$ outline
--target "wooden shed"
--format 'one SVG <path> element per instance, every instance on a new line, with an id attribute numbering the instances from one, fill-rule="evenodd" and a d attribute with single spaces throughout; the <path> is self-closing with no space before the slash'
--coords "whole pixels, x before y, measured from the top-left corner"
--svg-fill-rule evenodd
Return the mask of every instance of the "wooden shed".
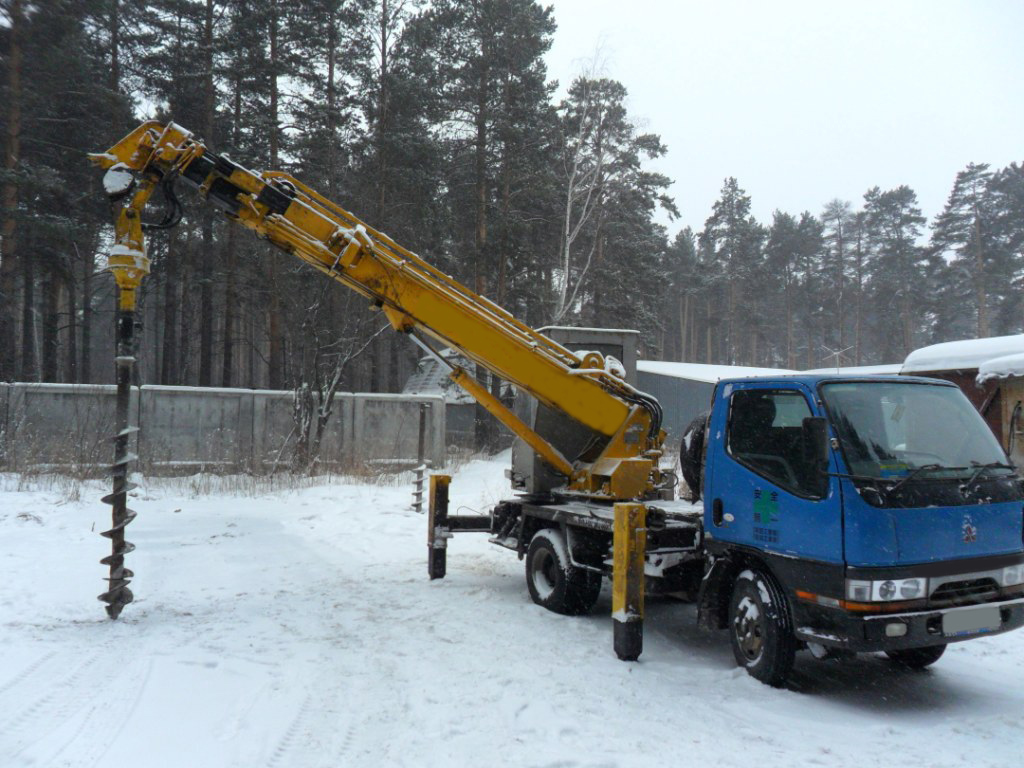
<path id="1" fill-rule="evenodd" d="M 921 348 L 908 355 L 900 371 L 902 375 L 926 376 L 943 379 L 957 384 L 968 398 L 974 404 L 1003 446 L 1007 448 L 1009 439 L 1008 420 L 1004 414 L 1006 403 L 1011 402 L 1011 396 L 1008 391 L 1010 385 L 998 376 L 979 377 L 979 369 L 990 361 L 1009 356 L 1024 354 L 1024 334 L 947 342 Z"/>

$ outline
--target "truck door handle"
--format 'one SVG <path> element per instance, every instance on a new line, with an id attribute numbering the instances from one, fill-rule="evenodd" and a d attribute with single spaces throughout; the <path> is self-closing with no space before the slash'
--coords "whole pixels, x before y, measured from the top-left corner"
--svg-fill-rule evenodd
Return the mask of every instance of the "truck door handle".
<path id="1" fill-rule="evenodd" d="M 721 526 L 723 522 L 724 514 L 723 501 L 719 498 L 715 498 L 712 503 L 712 521 L 716 527 Z"/>

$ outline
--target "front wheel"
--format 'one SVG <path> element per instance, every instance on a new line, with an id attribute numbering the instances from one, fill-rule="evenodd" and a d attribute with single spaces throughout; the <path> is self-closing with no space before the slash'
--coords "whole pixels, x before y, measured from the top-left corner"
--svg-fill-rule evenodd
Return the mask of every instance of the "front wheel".
<path id="1" fill-rule="evenodd" d="M 910 649 L 886 651 L 886 655 L 896 664 L 913 669 L 924 669 L 939 660 L 946 650 L 946 644 L 925 647 Z"/>
<path id="2" fill-rule="evenodd" d="M 743 570 L 735 580 L 730 606 L 730 640 L 738 666 L 744 667 L 751 676 L 769 685 L 780 686 L 785 683 L 793 667 L 797 644 L 792 629 L 788 606 L 781 590 L 770 576 L 759 571 Z"/>
<path id="3" fill-rule="evenodd" d="M 567 615 L 582 615 L 590 612 L 597 600 L 601 589 L 601 574 L 574 566 L 569 557 L 565 539 L 561 532 L 555 529 L 544 528 L 538 531 L 532 539 L 526 557 L 525 565 L 528 588 L 534 602 L 556 613 Z"/>

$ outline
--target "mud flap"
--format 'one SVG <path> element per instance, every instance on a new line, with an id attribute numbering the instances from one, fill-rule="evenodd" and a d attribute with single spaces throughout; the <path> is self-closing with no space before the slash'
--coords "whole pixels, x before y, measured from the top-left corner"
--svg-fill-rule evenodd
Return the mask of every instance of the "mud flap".
<path id="1" fill-rule="evenodd" d="M 698 594 L 698 612 L 697 621 L 699 627 L 707 629 L 723 629 L 727 628 L 728 589 L 730 582 L 728 577 L 733 570 L 733 563 L 727 556 L 711 557 L 711 562 L 701 582 Z"/>

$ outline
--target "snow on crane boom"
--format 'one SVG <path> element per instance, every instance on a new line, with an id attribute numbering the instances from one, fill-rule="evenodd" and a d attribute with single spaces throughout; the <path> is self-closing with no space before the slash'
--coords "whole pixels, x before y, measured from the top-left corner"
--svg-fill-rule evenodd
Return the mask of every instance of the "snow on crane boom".
<path id="1" fill-rule="evenodd" d="M 582 456 L 564 456 L 545 436 L 538 434 L 461 368 L 455 367 L 449 375 L 566 479 L 562 493 L 606 500 L 644 499 L 655 496 L 663 480 L 657 464 L 664 438 L 660 404 L 610 371 L 599 353 L 589 353 L 582 358 L 516 319 L 501 307 L 473 292 L 288 174 L 276 171 L 254 172 L 214 153 L 188 131 L 173 123 L 145 122 L 104 153 L 89 156 L 94 164 L 107 170 L 104 187 L 117 206 L 114 243 L 108 263 L 119 287 L 118 382 L 126 400 L 130 378 L 136 289 L 149 270 L 143 229 L 171 227 L 180 220 L 180 209 L 172 186 L 180 178 L 231 219 L 366 297 L 387 316 L 394 329 L 409 334 L 435 356 L 425 337 L 455 350 L 592 431 L 594 440 Z M 114 505 L 113 554 L 106 560 L 111 566 L 111 590 L 101 596 L 113 618 L 131 598 L 122 556 L 132 547 L 123 540 L 123 530 L 132 515 L 124 507 L 127 482 L 127 437 L 117 437 L 113 492 L 107 499 Z M 143 224 L 142 212 L 157 185 L 163 189 L 171 208 L 160 223 Z M 127 409 L 118 434 L 128 435 Z"/>

